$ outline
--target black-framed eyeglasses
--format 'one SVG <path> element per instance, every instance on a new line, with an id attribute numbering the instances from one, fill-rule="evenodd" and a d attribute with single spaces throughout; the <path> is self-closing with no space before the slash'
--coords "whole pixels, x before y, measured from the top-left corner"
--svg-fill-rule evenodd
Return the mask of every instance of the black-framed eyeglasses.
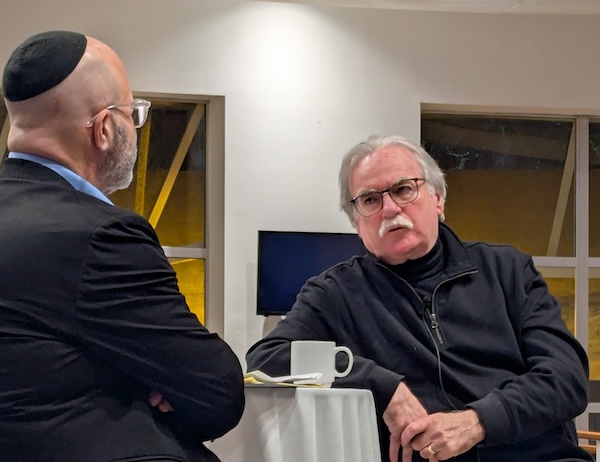
<path id="1" fill-rule="evenodd" d="M 107 106 L 100 111 L 85 124 L 90 129 L 99 115 L 105 110 L 110 110 L 117 109 L 127 115 L 130 115 L 133 121 L 135 128 L 141 128 L 147 119 L 151 102 L 143 99 L 134 99 L 131 103 L 125 104 L 115 104 Z M 132 108 L 131 115 L 120 109 L 126 107 Z"/>
<path id="2" fill-rule="evenodd" d="M 418 196 L 419 191 L 418 186 L 418 181 L 425 181 L 425 178 L 410 178 L 403 179 L 384 190 L 380 191 L 371 191 L 363 193 L 355 197 L 351 202 L 354 206 L 359 214 L 366 217 L 374 215 L 383 209 L 383 194 L 388 193 L 394 202 L 399 205 L 409 203 L 415 200 Z"/>

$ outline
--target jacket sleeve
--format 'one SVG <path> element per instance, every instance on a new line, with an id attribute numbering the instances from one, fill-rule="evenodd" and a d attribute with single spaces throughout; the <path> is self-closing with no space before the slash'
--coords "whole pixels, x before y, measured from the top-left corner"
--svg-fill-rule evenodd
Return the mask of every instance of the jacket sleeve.
<path id="1" fill-rule="evenodd" d="M 272 375 L 290 374 L 290 343 L 294 340 L 329 340 L 348 347 L 352 350 L 348 336 L 357 335 L 353 332 L 342 332 L 344 311 L 342 299 L 336 292 L 340 290 L 338 286 L 329 284 L 319 277 L 309 279 L 300 292 L 292 309 L 270 334 L 252 346 L 246 356 L 248 371 L 261 370 Z M 337 387 L 370 389 L 373 393 L 378 413 L 382 414 L 399 384 L 405 377 L 380 366 L 372 360 L 355 354 L 353 367 L 349 375 L 343 378 L 337 378 L 332 386 Z M 346 355 L 337 355 L 337 368 L 342 371 L 347 365 Z"/>
<path id="2" fill-rule="evenodd" d="M 531 258 L 522 256 L 527 260 L 515 265 L 514 286 L 506 299 L 510 301 L 516 301 L 516 305 L 507 307 L 520 347 L 526 371 L 516 378 L 502 385 L 468 406 L 476 410 L 486 430 L 485 445 L 496 445 L 524 440 L 542 433 L 552 427 L 571 420 L 585 410 L 587 404 L 588 364 L 586 353 L 566 327 L 561 317 L 560 305 L 550 293 L 540 273 L 535 269 Z"/>
<path id="3" fill-rule="evenodd" d="M 178 287 L 176 277 L 159 244 L 154 231 L 144 218 L 131 214 L 108 218 L 96 231 L 89 242 L 87 257 L 81 269 L 73 316 L 78 330 L 77 335 L 88 349 L 125 374 L 152 390 L 159 391 L 175 410 L 168 417 L 175 420 L 174 425 L 186 429 L 202 441 L 217 438 L 233 428 L 241 418 L 244 405 L 243 377 L 239 361 L 228 345 L 214 333 L 210 333 L 190 311 Z"/>

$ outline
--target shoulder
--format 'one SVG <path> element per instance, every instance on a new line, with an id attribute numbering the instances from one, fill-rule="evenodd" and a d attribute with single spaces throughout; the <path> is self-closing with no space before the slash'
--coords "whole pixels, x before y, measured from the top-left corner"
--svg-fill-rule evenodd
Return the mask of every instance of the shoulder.
<path id="1" fill-rule="evenodd" d="M 519 250 L 513 246 L 504 244 L 496 244 L 485 242 L 466 242 L 464 244 L 467 255 L 483 277 L 498 279 L 505 282 L 512 281 L 520 284 L 524 281 L 533 278 L 538 277 L 539 273 L 535 266 L 531 256 Z"/>
<path id="2" fill-rule="evenodd" d="M 482 258 L 495 258 L 503 260 L 505 259 L 516 260 L 528 260 L 532 257 L 511 245 L 505 244 L 499 244 L 480 241 L 467 241 L 462 244 L 469 255 L 470 256 L 478 256 Z"/>
<path id="3" fill-rule="evenodd" d="M 449 227 L 445 224 L 441 223 L 440 228 L 441 237 L 448 251 L 454 254 L 461 252 L 460 248 L 463 247 L 470 258 L 492 258 L 509 259 L 522 258 L 527 259 L 531 257 L 511 245 L 500 243 L 493 243 L 485 241 L 467 241 L 463 240 Z"/>
<path id="4" fill-rule="evenodd" d="M 366 253 L 363 255 L 354 256 L 347 260 L 341 262 L 327 269 L 317 276 L 311 278 L 312 282 L 319 284 L 347 284 L 353 281 L 358 285 L 358 281 L 363 281 L 365 276 L 376 264 L 374 259 L 370 254 Z"/>
<path id="5" fill-rule="evenodd" d="M 86 194 L 77 192 L 77 204 L 71 207 L 69 212 L 75 221 L 79 222 L 80 226 L 89 226 L 93 232 L 102 232 L 103 230 L 110 229 L 117 231 L 120 229 L 129 232 L 141 232 L 155 236 L 155 233 L 152 227 L 146 219 L 140 215 L 130 210 L 109 204 Z"/>
<path id="6" fill-rule="evenodd" d="M 68 209 L 68 233 L 65 233 L 65 237 L 78 242 L 85 247 L 82 254 L 93 259 L 110 257 L 122 261 L 134 258 L 143 261 L 149 259 L 163 258 L 163 253 L 156 232 L 147 220 L 138 214 L 126 209 L 108 204 L 82 193 L 78 198 L 78 205 L 72 206 Z"/>
<path id="7" fill-rule="evenodd" d="M 124 250 L 138 254 L 147 252 L 149 248 L 155 248 L 158 253 L 162 254 L 158 237 L 154 229 L 145 218 L 131 211 L 117 207 L 113 207 L 109 210 L 105 210 L 103 214 L 98 214 L 96 224 L 91 241 L 92 247 L 102 248 L 117 247 Z"/>

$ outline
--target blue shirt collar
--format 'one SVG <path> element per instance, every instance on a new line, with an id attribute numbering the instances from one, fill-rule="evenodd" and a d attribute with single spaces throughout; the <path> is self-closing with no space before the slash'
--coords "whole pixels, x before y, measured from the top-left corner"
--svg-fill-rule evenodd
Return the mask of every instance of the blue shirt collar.
<path id="1" fill-rule="evenodd" d="M 30 161 L 44 166 L 52 170 L 61 176 L 77 190 L 103 201 L 111 205 L 114 205 L 103 193 L 90 183 L 72 171 L 50 159 L 32 154 L 16 152 L 10 152 L 8 158 L 20 159 Z"/>

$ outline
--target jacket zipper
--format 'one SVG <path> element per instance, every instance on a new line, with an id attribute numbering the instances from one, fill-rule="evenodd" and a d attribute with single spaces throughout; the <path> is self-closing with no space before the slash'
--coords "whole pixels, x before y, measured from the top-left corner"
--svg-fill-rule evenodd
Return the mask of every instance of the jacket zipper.
<path id="1" fill-rule="evenodd" d="M 440 325 L 436 315 L 433 301 L 435 298 L 436 293 L 441 286 L 446 283 L 462 277 L 468 275 L 477 273 L 477 270 L 470 270 L 454 276 L 443 281 L 434 288 L 431 299 L 430 300 L 428 296 L 426 300 L 423 300 L 425 313 L 428 315 L 430 323 L 431 329 L 435 338 L 440 345 L 444 343 L 440 328 Z"/>
<path id="2" fill-rule="evenodd" d="M 439 325 L 436 314 L 433 310 L 432 305 L 432 300 L 428 297 L 423 300 L 423 307 L 425 312 L 429 318 L 430 324 L 431 329 L 437 341 L 440 345 L 444 343 L 443 338 L 439 329 Z"/>
<path id="3" fill-rule="evenodd" d="M 406 284 L 408 287 L 423 304 L 424 311 L 429 319 L 429 325 L 425 322 L 426 326 L 431 328 L 430 332 L 433 334 L 433 340 L 438 342 L 440 344 L 444 344 L 443 338 L 440 329 L 440 325 L 435 312 L 433 300 L 435 299 L 435 295 L 438 289 L 444 284 L 467 275 L 474 274 L 479 271 L 476 269 L 464 272 L 456 275 L 443 281 L 434 288 L 431 299 L 428 296 L 426 300 L 423 300 L 409 283 L 404 279 L 396 274 L 388 268 L 382 265 L 385 268 Z"/>

